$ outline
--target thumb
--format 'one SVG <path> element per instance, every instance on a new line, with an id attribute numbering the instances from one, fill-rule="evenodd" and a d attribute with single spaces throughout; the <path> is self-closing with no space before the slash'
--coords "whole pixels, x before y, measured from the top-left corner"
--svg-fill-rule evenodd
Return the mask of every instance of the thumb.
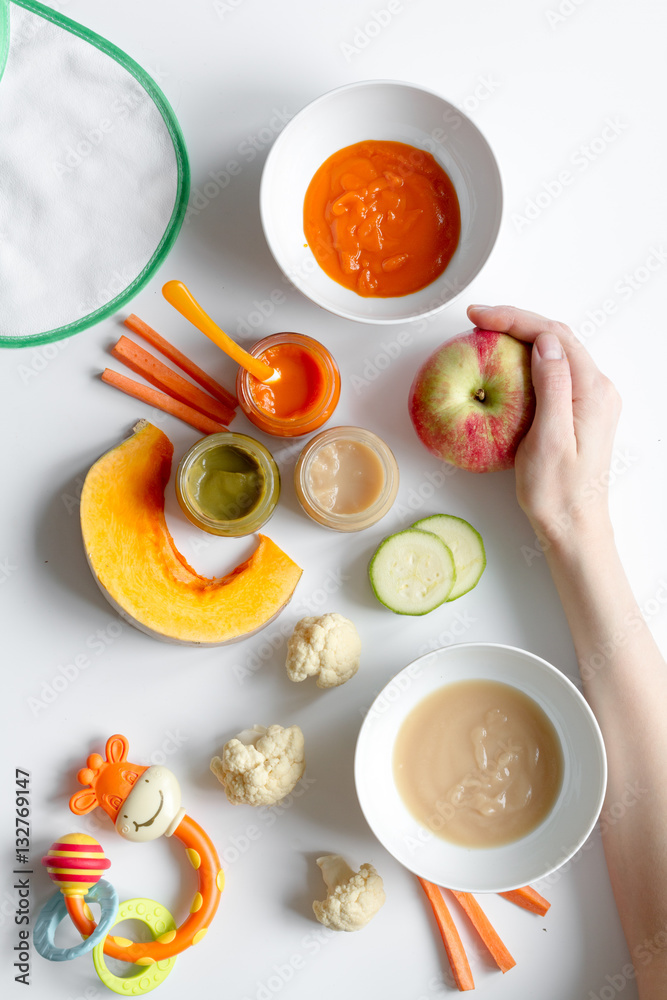
<path id="1" fill-rule="evenodd" d="M 559 338 L 552 332 L 539 334 L 534 343 L 531 355 L 531 374 L 536 400 L 536 411 L 531 431 L 537 447 L 554 445 L 573 432 L 573 414 L 572 381 L 569 363 Z"/>

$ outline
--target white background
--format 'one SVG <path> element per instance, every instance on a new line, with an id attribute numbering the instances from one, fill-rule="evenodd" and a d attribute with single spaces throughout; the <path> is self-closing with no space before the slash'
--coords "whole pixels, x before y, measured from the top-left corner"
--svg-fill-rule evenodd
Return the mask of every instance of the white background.
<path id="1" fill-rule="evenodd" d="M 355 740 L 365 708 L 391 675 L 428 648 L 459 640 L 502 642 L 533 650 L 574 678 L 576 667 L 569 635 L 548 571 L 515 499 L 513 473 L 446 475 L 434 491 L 427 477 L 443 468 L 416 443 L 404 405 L 415 367 L 438 343 L 467 327 L 466 303 L 508 301 L 566 321 L 580 332 L 599 366 L 615 381 L 624 399 L 610 492 L 617 539 L 629 576 L 659 642 L 667 646 L 667 520 L 665 516 L 665 257 L 664 6 L 657 0 L 561 0 L 538 2 L 400 0 L 388 21 L 379 2 L 152 0 L 70 0 L 63 12 L 109 38 L 155 75 L 181 122 L 191 159 L 193 195 L 232 159 L 243 170 L 191 217 L 161 271 L 123 313 L 53 348 L 5 350 L 1 354 L 3 434 L 2 542 L 3 672 L 2 988 L 12 996 L 55 999 L 106 996 L 88 957 L 56 966 L 33 954 L 30 994 L 11 980 L 16 892 L 12 887 L 14 767 L 32 771 L 33 916 L 52 892 L 38 860 L 54 839 L 77 827 L 98 835 L 113 863 L 109 875 L 122 899 L 147 895 L 167 905 L 181 923 L 195 887 L 179 843 L 126 844 L 103 816 L 75 821 L 66 806 L 86 757 L 117 730 L 129 736 L 131 761 L 166 763 L 180 779 L 185 809 L 215 840 L 227 873 L 227 887 L 207 941 L 180 956 L 161 997 L 289 998 L 382 996 L 392 1000 L 435 1000 L 454 992 L 440 938 L 418 884 L 375 842 L 357 806 L 352 769 Z M 397 505 L 381 524 L 348 538 L 315 526 L 300 512 L 290 480 L 295 457 L 276 439 L 264 438 L 280 461 L 285 487 L 267 533 L 305 569 L 294 602 L 265 633 L 223 649 L 191 649 L 158 643 L 119 621 L 93 582 L 81 548 L 76 496 L 86 469 L 143 415 L 159 421 L 180 455 L 199 435 L 171 417 L 161 417 L 98 381 L 123 316 L 133 310 L 230 386 L 234 367 L 163 301 L 160 284 L 175 276 L 185 281 L 226 330 L 246 343 L 282 329 L 312 334 L 330 348 L 342 369 L 343 391 L 334 422 L 360 424 L 381 434 L 398 456 L 402 479 Z M 491 141 L 504 177 L 506 209 L 498 244 L 484 272 L 462 298 L 428 323 L 384 330 L 337 321 L 285 284 L 263 240 L 257 206 L 261 170 L 277 120 L 337 85 L 372 77 L 404 79 L 434 89 L 468 113 Z M 493 896 L 483 903 L 518 963 L 504 978 L 494 968 L 456 910 L 480 995 L 518 1000 L 632 999 L 636 988 L 621 973 L 627 959 L 597 831 L 572 865 L 540 887 L 554 905 L 543 920 Z M 422 619 L 397 618 L 374 601 L 367 582 L 366 563 L 381 537 L 437 510 L 464 516 L 480 529 L 486 542 L 489 566 L 476 591 Z M 230 806 L 207 764 L 235 732 L 254 723 L 300 724 L 306 738 L 308 785 L 286 810 L 272 813 Z M 285 632 L 305 613 L 336 610 L 355 620 L 363 640 L 363 666 L 349 685 L 327 692 L 289 682 L 284 671 Z M 310 908 L 323 889 L 315 857 L 340 851 L 356 866 L 370 860 L 386 880 L 387 905 L 361 934 L 324 935 Z M 232 568 L 255 543 L 200 537 L 179 515 L 171 483 L 167 490 L 167 519 L 182 552 L 199 571 L 213 576 Z M 50 685 L 77 658 L 86 664 L 51 704 L 38 707 Z M 566 169 L 572 182 L 559 193 L 553 182 Z M 387 367 L 400 332 L 408 342 Z M 241 415 L 233 429 L 251 430 Z"/>

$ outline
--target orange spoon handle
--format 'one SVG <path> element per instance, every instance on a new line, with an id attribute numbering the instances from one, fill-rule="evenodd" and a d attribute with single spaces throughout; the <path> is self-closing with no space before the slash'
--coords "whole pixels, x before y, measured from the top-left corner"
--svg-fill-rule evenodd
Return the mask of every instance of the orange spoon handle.
<path id="1" fill-rule="evenodd" d="M 217 326 L 194 298 L 184 283 L 173 279 L 164 285 L 162 291 L 165 298 L 175 309 L 217 345 L 225 353 L 261 382 L 267 382 L 276 375 L 276 371 L 244 350 Z"/>

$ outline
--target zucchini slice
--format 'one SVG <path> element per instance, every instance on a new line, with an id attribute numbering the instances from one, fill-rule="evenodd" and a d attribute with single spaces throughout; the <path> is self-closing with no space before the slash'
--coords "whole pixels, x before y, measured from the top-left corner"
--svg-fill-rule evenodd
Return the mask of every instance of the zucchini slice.
<path id="1" fill-rule="evenodd" d="M 447 544 L 434 533 L 412 527 L 389 536 L 378 547 L 369 564 L 369 575 L 372 588 L 378 600 L 396 614 L 423 615 L 433 610 L 447 600 L 456 580 L 456 572 L 454 558 Z"/>
<path id="2" fill-rule="evenodd" d="M 449 601 L 455 600 L 475 587 L 479 580 L 486 566 L 486 555 L 481 534 L 465 520 L 456 516 L 444 514 L 437 514 L 420 520 L 411 526 L 417 529 L 431 532 L 438 536 L 451 550 L 454 560 L 456 572 L 456 581 L 447 599 Z"/>

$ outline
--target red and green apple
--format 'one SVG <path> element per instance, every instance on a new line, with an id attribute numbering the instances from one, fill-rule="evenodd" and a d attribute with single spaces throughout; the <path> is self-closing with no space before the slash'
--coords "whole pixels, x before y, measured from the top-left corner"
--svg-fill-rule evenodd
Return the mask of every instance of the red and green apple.
<path id="1" fill-rule="evenodd" d="M 416 373 L 409 394 L 409 412 L 418 437 L 429 451 L 446 462 L 473 472 L 487 472 L 512 468 L 518 445 L 532 422 L 535 406 L 530 370 L 531 346 L 507 334 L 475 328 L 444 343 L 431 354 Z"/>

